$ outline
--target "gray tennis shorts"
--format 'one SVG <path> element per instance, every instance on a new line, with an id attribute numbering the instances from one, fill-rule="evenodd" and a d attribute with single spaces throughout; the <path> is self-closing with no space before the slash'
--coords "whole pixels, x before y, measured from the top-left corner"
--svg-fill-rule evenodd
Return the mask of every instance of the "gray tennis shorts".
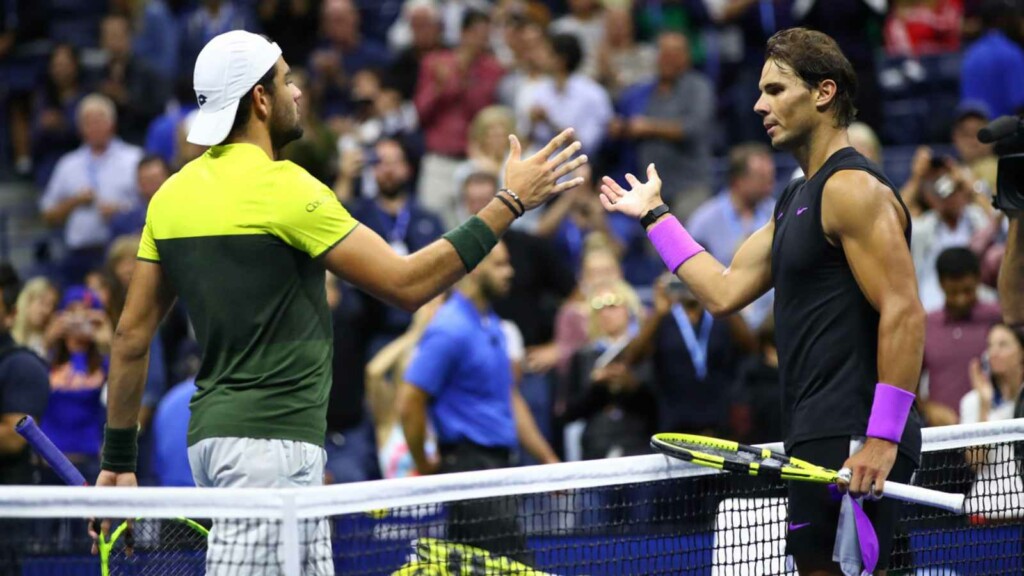
<path id="1" fill-rule="evenodd" d="M 322 485 L 326 455 L 322 447 L 298 441 L 243 438 L 212 438 L 203 440 L 188 448 L 189 463 L 196 485 L 201 488 L 290 488 Z M 253 575 L 262 576 L 284 575 L 284 553 L 279 521 L 262 519 L 214 519 L 209 535 L 206 565 L 208 575 L 219 576 Z M 299 520 L 299 545 L 303 576 L 330 576 L 334 575 L 329 523 L 326 518 Z"/>

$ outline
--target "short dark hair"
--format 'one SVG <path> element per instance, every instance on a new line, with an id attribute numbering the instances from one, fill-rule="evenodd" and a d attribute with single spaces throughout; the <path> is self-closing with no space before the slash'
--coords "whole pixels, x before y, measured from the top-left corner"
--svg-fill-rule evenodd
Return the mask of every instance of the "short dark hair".
<path id="1" fill-rule="evenodd" d="M 233 123 L 227 138 L 231 139 L 246 129 L 252 109 L 253 97 L 253 90 L 258 86 L 262 86 L 265 92 L 273 97 L 274 93 L 274 78 L 276 74 L 277 66 L 276 62 L 271 67 L 249 90 L 240 100 Z"/>
<path id="2" fill-rule="evenodd" d="M 854 104 L 857 93 L 857 77 L 852 65 L 842 52 L 835 40 L 823 33 L 803 28 L 790 28 L 776 33 L 768 40 L 765 60 L 774 60 L 789 67 L 810 89 L 827 79 L 836 83 L 837 91 L 832 103 L 835 119 L 838 126 L 843 127 L 849 126 L 856 118 L 857 109 Z"/>
<path id="3" fill-rule="evenodd" d="M 464 14 L 461 23 L 460 31 L 465 31 L 477 24 L 482 22 L 485 23 L 491 23 L 491 18 L 487 13 L 476 9 L 469 9 Z"/>
<path id="4" fill-rule="evenodd" d="M 170 174 L 171 169 L 169 164 L 164 157 L 158 154 L 149 153 L 143 156 L 140 160 L 137 166 L 137 170 L 141 170 L 145 166 L 152 163 L 158 163 Z"/>
<path id="5" fill-rule="evenodd" d="M 553 52 L 565 62 L 567 72 L 571 74 L 578 69 L 582 60 L 582 51 L 579 40 L 575 35 L 569 34 L 555 34 L 550 39 L 550 44 Z"/>
<path id="6" fill-rule="evenodd" d="M 947 279 L 959 279 L 971 276 L 976 276 L 980 277 L 980 262 L 978 257 L 969 249 L 962 247 L 954 247 L 943 250 L 939 255 L 936 262 L 936 269 L 940 280 Z"/>
<path id="7" fill-rule="evenodd" d="M 759 155 L 764 155 L 770 157 L 772 154 L 771 149 L 768 145 L 758 142 L 745 142 L 737 145 L 731 148 L 728 153 L 727 177 L 730 182 L 747 174 L 749 167 L 749 162 L 752 157 Z"/>

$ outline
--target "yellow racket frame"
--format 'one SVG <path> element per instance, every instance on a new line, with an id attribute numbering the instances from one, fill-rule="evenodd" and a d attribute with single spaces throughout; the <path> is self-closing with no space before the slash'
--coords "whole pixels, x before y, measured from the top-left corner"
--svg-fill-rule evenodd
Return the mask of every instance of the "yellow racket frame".
<path id="1" fill-rule="evenodd" d="M 827 484 L 835 484 L 839 479 L 838 472 L 765 448 L 746 445 L 733 441 L 698 435 L 675 433 L 658 433 L 651 437 L 651 446 L 657 451 L 672 457 L 702 466 L 739 474 Z M 739 454 L 750 454 L 762 462 L 749 462 L 739 459 L 731 460 L 722 456 L 701 451 L 693 446 L 704 447 Z M 775 460 L 779 465 L 765 465 L 764 461 Z"/>
<path id="2" fill-rule="evenodd" d="M 110 561 L 114 546 L 118 540 L 131 526 L 132 520 L 125 520 L 107 536 L 101 531 L 97 531 L 98 535 L 97 542 L 97 550 L 100 561 L 101 576 L 110 576 Z M 171 519 L 190 527 L 202 536 L 208 537 L 208 531 L 205 527 L 190 519 L 182 517 Z M 136 518 L 135 521 L 143 520 L 141 518 Z"/>

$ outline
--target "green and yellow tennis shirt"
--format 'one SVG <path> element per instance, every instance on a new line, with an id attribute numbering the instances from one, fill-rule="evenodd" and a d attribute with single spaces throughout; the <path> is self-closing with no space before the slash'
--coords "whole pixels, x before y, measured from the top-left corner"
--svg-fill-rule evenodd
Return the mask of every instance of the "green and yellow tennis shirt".
<path id="1" fill-rule="evenodd" d="M 331 384 L 332 326 L 325 294 L 325 268 L 317 258 L 346 237 L 358 225 L 329 189 L 291 161 L 272 161 L 261 149 L 248 143 L 214 146 L 167 181 L 150 202 L 138 258 L 160 264 L 166 278 L 188 310 L 202 353 L 202 364 L 196 380 L 197 391 L 190 404 L 192 415 L 188 433 L 188 445 L 213 437 L 240 437 L 294 440 L 323 445 L 327 403 Z"/>

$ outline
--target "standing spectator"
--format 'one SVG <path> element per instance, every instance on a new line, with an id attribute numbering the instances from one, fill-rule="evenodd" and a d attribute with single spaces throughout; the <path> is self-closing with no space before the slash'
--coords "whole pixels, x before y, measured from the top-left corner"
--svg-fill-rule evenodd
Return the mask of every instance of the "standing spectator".
<path id="1" fill-rule="evenodd" d="M 49 280 L 43 277 L 37 277 L 30 280 L 25 284 L 17 298 L 17 304 L 14 308 L 14 319 L 11 335 L 16 343 L 29 349 L 42 358 L 48 359 L 51 353 L 48 332 L 54 317 L 59 297 L 58 291 Z"/>
<path id="2" fill-rule="evenodd" d="M 972 389 L 968 367 L 971 360 L 979 356 L 984 351 L 988 330 L 1001 319 L 1000 306 L 994 302 L 980 302 L 978 295 L 980 288 L 980 265 L 977 257 L 968 248 L 948 248 L 937 257 L 936 268 L 939 282 L 945 298 L 943 308 L 927 314 L 923 363 L 923 372 L 927 372 L 927 384 L 920 387 L 919 398 L 923 415 L 928 425 L 946 425 L 959 423 L 960 399 Z"/>
<path id="3" fill-rule="evenodd" d="M 19 282 L 14 270 L 8 265 L 1 265 L 0 270 L 0 485 L 25 485 L 38 483 L 31 459 L 31 450 L 22 436 L 15 431 L 16 424 L 26 415 L 39 420 L 46 410 L 49 393 L 49 380 L 46 363 L 28 349 L 18 346 L 7 329 L 18 297 Z M 30 521 L 5 519 L 0 521 L 0 570 L 5 575 L 21 574 L 21 558 L 24 553 L 25 533 L 33 528 Z"/>
<path id="4" fill-rule="evenodd" d="M 333 119 L 351 113 L 354 104 L 350 99 L 351 82 L 357 72 L 367 69 L 382 69 L 388 65 L 388 54 L 383 46 L 361 36 L 359 13 L 351 0 L 325 0 L 321 12 L 321 40 L 319 45 L 311 54 L 308 67 L 316 100 L 323 107 L 321 115 L 331 123 Z"/>
<path id="5" fill-rule="evenodd" d="M 1020 12 L 1014 0 L 986 0 L 982 7 L 982 23 L 984 30 L 982 37 L 969 46 L 964 53 L 961 65 L 960 92 L 962 100 L 979 100 L 986 103 L 992 115 L 996 117 L 1016 113 L 1024 106 L 1024 50 L 1010 38 L 1016 36 L 1019 26 Z"/>
<path id="6" fill-rule="evenodd" d="M 625 88 L 649 79 L 654 73 L 657 54 L 654 48 L 649 44 L 636 42 L 632 15 L 626 7 L 606 8 L 604 15 L 604 40 L 597 45 L 595 78 L 610 92 L 613 99 L 617 98 Z"/>
<path id="7" fill-rule="evenodd" d="M 425 136 L 426 152 L 422 162 L 418 196 L 424 207 L 438 214 L 449 229 L 456 224 L 455 215 L 458 190 L 454 185 L 453 177 L 458 165 L 465 158 L 469 125 L 478 112 L 495 101 L 497 88 L 503 72 L 497 59 L 489 52 L 490 20 L 486 13 L 469 11 L 465 14 L 459 44 L 453 49 L 431 53 L 423 59 L 415 98 L 415 102 Z"/>
<path id="8" fill-rule="evenodd" d="M 245 4 L 231 0 L 201 0 L 200 4 L 182 18 L 180 37 L 180 64 L 178 74 L 191 85 L 192 70 L 200 51 L 215 36 L 233 30 L 256 31 L 256 21 L 252 12 L 246 8 Z"/>
<path id="9" fill-rule="evenodd" d="M 131 209 L 112 215 L 109 221 L 112 238 L 130 234 L 141 234 L 145 221 L 146 212 L 150 201 L 163 184 L 171 176 L 170 167 L 161 156 L 153 155 L 146 155 L 139 161 L 136 170 L 138 194 L 138 203 Z"/>
<path id="10" fill-rule="evenodd" d="M 99 474 L 99 457 L 106 411 L 101 399 L 102 390 L 106 381 L 107 361 L 100 351 L 96 336 L 109 327 L 98 296 L 83 286 L 71 286 L 66 290 L 62 300 L 60 323 L 62 327 L 49 379 L 51 392 L 47 409 L 42 419 L 41 428 L 53 442 L 87 478 Z M 62 485 L 62 481 L 51 470 L 44 470 L 44 483 Z"/>
<path id="11" fill-rule="evenodd" d="M 938 178 L 923 188 L 924 201 L 929 209 L 913 219 L 911 250 L 918 279 L 918 287 L 922 305 L 926 311 L 932 311 L 942 306 L 943 299 L 935 264 L 940 253 L 947 248 L 969 246 L 972 237 L 989 226 L 989 218 L 985 210 L 974 201 L 976 194 L 969 171 L 950 160 L 945 168 L 940 170 Z"/>
<path id="12" fill-rule="evenodd" d="M 542 47 L 548 47 L 547 69 L 551 77 L 543 81 L 526 95 L 521 107 L 528 116 L 519 120 L 522 132 L 530 142 L 531 149 L 539 148 L 551 136 L 568 127 L 572 127 L 587 153 L 593 155 L 600 148 L 613 113 L 610 98 L 602 86 L 578 70 L 583 58 L 579 40 L 573 34 L 556 34 Z"/>
<path id="13" fill-rule="evenodd" d="M 422 61 L 427 54 L 444 47 L 442 40 L 442 24 L 437 6 L 434 0 L 409 0 L 402 6 L 403 16 L 407 19 L 411 33 L 411 43 L 397 52 L 389 71 L 389 80 L 399 91 L 404 100 L 409 100 L 414 97 Z"/>
<path id="14" fill-rule="evenodd" d="M 598 65 L 597 59 L 600 48 L 605 39 L 606 33 L 606 24 L 602 11 L 601 1 L 595 0 L 567 0 L 570 13 L 552 22 L 550 29 L 553 34 L 569 34 L 575 36 L 579 42 L 582 52 L 582 61 L 580 67 L 580 71 L 590 77 L 597 77 Z"/>
<path id="15" fill-rule="evenodd" d="M 731 262 L 736 250 L 749 236 L 769 222 L 773 215 L 774 205 L 775 167 L 771 149 L 766 145 L 759 143 L 748 143 L 735 146 L 729 151 L 727 172 L 728 188 L 724 192 L 708 200 L 696 210 L 687 223 L 688 230 L 719 262 Z M 770 292 L 756 301 L 742 311 L 750 326 L 759 326 L 771 311 L 772 297 Z"/>
<path id="16" fill-rule="evenodd" d="M 507 294 L 513 273 L 507 249 L 500 242 L 478 267 L 461 281 L 427 328 L 410 363 L 399 391 L 398 404 L 403 430 L 419 474 L 459 472 L 503 468 L 511 466 L 513 454 L 519 444 L 543 464 L 557 462 L 558 458 L 541 435 L 526 403 L 513 381 L 513 371 L 506 345 L 506 336 L 500 319 L 491 307 L 494 298 Z M 525 535 L 514 511 L 514 499 L 504 498 L 497 501 L 470 502 L 453 506 L 449 511 L 448 539 L 484 548 L 499 555 L 520 555 L 526 550 Z M 437 431 L 440 462 L 428 460 L 424 446 L 428 413 Z"/>
<path id="17" fill-rule="evenodd" d="M 131 144 L 140 145 L 144 143 L 146 130 L 150 122 L 162 113 L 170 93 L 167 84 L 161 76 L 144 62 L 132 54 L 131 22 L 124 16 L 112 15 L 104 18 L 101 27 L 101 47 L 106 60 L 94 83 L 100 93 L 108 97 L 115 103 L 120 120 L 118 133 L 123 139 Z"/>
<path id="18" fill-rule="evenodd" d="M 103 95 L 93 94 L 84 98 L 78 108 L 77 121 L 84 145 L 60 158 L 40 203 L 43 219 L 50 226 L 64 228 L 64 241 L 68 251 L 62 266 L 64 281 L 69 284 L 80 281 L 88 271 L 99 267 L 105 255 L 105 245 L 111 238 L 108 222 L 113 215 L 133 208 L 138 202 L 135 169 L 142 155 L 142 150 L 115 137 L 117 115 L 113 102 Z"/>
<path id="19" fill-rule="evenodd" d="M 38 188 L 45 188 L 59 158 L 79 146 L 80 140 L 75 125 L 75 111 L 85 94 L 82 85 L 79 55 L 77 49 L 69 44 L 57 44 L 51 52 L 47 74 L 42 87 L 37 90 L 34 102 L 34 112 L 32 142 L 35 181 Z"/>
<path id="20" fill-rule="evenodd" d="M 377 194 L 375 198 L 358 200 L 350 203 L 352 215 L 360 222 L 374 231 L 389 243 L 397 253 L 404 256 L 416 252 L 439 238 L 443 231 L 441 223 L 437 216 L 422 207 L 411 195 L 412 171 L 401 144 L 394 140 L 382 140 L 373 149 L 376 157 L 373 171 Z M 396 337 L 406 331 L 412 318 L 411 313 L 392 307 L 387 307 L 383 324 L 375 334 L 369 335 L 371 340 L 369 353 L 374 354 Z"/>
<path id="21" fill-rule="evenodd" d="M 658 38 L 657 77 L 654 81 L 637 86 L 623 95 L 621 105 L 625 117 L 613 122 L 611 132 L 614 137 L 623 138 L 635 144 L 639 170 L 653 163 L 667 171 L 664 181 L 678 187 L 666 191 L 666 199 L 679 219 L 684 219 L 711 195 L 711 155 L 715 110 L 715 98 L 712 84 L 701 72 L 692 69 L 690 49 L 686 36 L 677 32 L 664 32 Z"/>

